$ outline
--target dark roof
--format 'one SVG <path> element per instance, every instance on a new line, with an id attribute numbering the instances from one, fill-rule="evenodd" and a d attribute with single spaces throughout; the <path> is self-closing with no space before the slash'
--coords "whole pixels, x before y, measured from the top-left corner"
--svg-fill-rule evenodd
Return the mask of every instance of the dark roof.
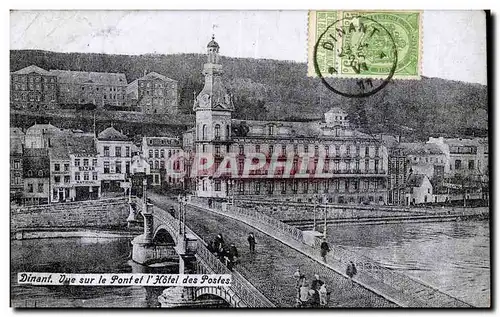
<path id="1" fill-rule="evenodd" d="M 12 74 L 19 74 L 17 75 L 35 73 L 42 75 L 49 76 L 54 75 L 50 73 L 50 72 L 35 65 L 31 65 L 26 67 L 11 73 Z"/>
<path id="2" fill-rule="evenodd" d="M 70 153 L 73 154 L 87 155 L 91 156 L 97 154 L 97 151 L 95 141 L 93 136 L 87 135 L 77 135 L 72 138 L 70 142 Z"/>
<path id="3" fill-rule="evenodd" d="M 103 140 L 114 141 L 112 140 L 121 141 L 128 141 L 129 139 L 128 137 L 118 131 L 113 127 L 109 127 L 104 130 L 98 134 L 98 140 Z"/>
<path id="4" fill-rule="evenodd" d="M 19 138 L 15 138 L 15 137 L 10 139 L 10 154 L 13 155 L 22 155 L 23 153 L 23 147 L 22 140 Z"/>
<path id="5" fill-rule="evenodd" d="M 422 186 L 424 180 L 427 176 L 423 174 L 413 174 L 408 178 L 407 185 L 409 187 L 418 187 Z"/>
<path id="6" fill-rule="evenodd" d="M 415 155 L 419 156 L 428 155 L 440 155 L 444 154 L 443 150 L 436 144 L 432 143 L 420 143 L 414 142 L 416 143 L 399 143 L 393 147 L 402 149 L 404 151 L 405 155 Z"/>
<path id="7" fill-rule="evenodd" d="M 59 83 L 77 84 L 90 83 L 103 85 L 118 86 L 126 86 L 127 82 L 125 74 L 121 73 L 115 73 L 93 72 L 74 71 L 68 70 L 50 70 L 50 73 L 57 76 Z"/>
<path id="8" fill-rule="evenodd" d="M 50 161 L 48 156 L 23 156 L 23 176 L 26 178 L 44 178 L 49 177 L 50 173 Z"/>
<path id="9" fill-rule="evenodd" d="M 211 41 L 207 44 L 207 48 L 214 47 L 214 48 L 218 48 L 220 47 L 218 43 L 215 41 L 215 37 L 213 35 Z"/>

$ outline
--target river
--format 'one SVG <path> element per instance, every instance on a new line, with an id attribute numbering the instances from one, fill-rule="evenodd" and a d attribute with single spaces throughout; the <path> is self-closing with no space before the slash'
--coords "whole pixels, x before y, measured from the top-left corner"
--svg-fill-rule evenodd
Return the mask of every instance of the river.
<path id="1" fill-rule="evenodd" d="M 475 306 L 487 306 L 490 301 L 490 270 L 489 223 L 485 221 L 464 222 L 406 223 L 379 225 L 349 226 L 332 226 L 327 230 L 330 242 L 367 256 L 389 267 L 409 275 Z M 118 273 L 136 272 L 146 269 L 130 260 L 131 244 L 132 236 L 107 236 L 101 239 L 94 234 L 84 237 L 74 237 L 43 239 L 13 240 L 11 246 L 11 298 L 13 307 L 97 307 L 154 307 L 158 305 L 157 298 L 162 289 L 138 287 L 52 287 L 17 285 L 17 272 Z M 177 268 L 174 266 L 156 270 L 155 273 L 176 273 Z"/>
<path id="2" fill-rule="evenodd" d="M 83 237 L 17 240 L 12 240 L 11 245 L 11 303 L 13 307 L 156 307 L 158 303 L 157 298 L 163 289 L 135 286 L 126 287 L 54 286 L 50 287 L 22 285 L 17 285 L 17 272 L 54 272 L 77 273 L 128 273 L 132 272 L 177 273 L 178 269 L 175 265 L 153 271 L 130 261 L 132 236 L 123 235 L 109 235 L 104 232 L 105 238 L 97 238 L 95 232 L 90 233 Z"/>
<path id="3" fill-rule="evenodd" d="M 475 306 L 490 306 L 490 234 L 488 221 L 460 221 L 454 222 L 420 223 L 405 223 L 378 225 L 348 226 L 329 226 L 328 231 L 328 239 L 330 243 L 343 246 L 347 249 L 361 254 L 377 261 L 386 266 L 397 270 Z"/>

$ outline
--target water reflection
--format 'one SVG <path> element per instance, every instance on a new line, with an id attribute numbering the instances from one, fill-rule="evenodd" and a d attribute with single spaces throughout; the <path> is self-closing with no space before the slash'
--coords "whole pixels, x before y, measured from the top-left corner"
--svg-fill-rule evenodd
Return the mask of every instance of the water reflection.
<path id="1" fill-rule="evenodd" d="M 388 267 L 398 270 L 437 288 L 449 294 L 476 306 L 488 306 L 490 302 L 490 273 L 489 222 L 485 221 L 469 222 L 458 222 L 426 223 L 406 223 L 379 225 L 351 226 L 332 226 L 328 228 L 329 239 L 331 243 L 344 246 L 348 249 L 372 258 Z"/>
<path id="2" fill-rule="evenodd" d="M 171 274 L 178 273 L 178 265 L 172 265 L 165 267 L 150 268 L 142 266 L 130 260 L 131 248 L 131 238 L 127 237 L 107 238 L 61 238 L 11 241 L 11 298 L 13 307 L 155 307 L 159 305 L 157 299 L 164 288 L 132 286 L 127 287 L 95 286 L 33 286 L 17 284 L 17 272 L 25 271 L 30 272 L 98 273 L 162 273 Z"/>

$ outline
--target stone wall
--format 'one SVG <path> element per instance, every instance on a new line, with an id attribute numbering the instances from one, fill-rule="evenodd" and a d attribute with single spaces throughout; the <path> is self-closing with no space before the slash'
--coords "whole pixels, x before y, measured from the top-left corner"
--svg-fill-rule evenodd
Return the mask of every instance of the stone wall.
<path id="1" fill-rule="evenodd" d="M 121 228 L 127 226 L 127 219 L 129 212 L 128 198 L 124 197 L 98 200 L 35 206 L 15 208 L 11 208 L 11 232 L 22 230 L 38 230 L 44 230 L 62 228 Z"/>

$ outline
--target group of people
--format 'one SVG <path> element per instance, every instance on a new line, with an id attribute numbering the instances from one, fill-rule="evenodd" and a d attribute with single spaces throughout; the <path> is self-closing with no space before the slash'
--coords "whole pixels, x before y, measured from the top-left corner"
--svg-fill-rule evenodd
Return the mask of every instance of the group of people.
<path id="1" fill-rule="evenodd" d="M 234 243 L 230 243 L 228 248 L 221 234 L 218 234 L 213 241 L 208 242 L 208 249 L 217 256 L 220 261 L 226 264 L 227 267 L 232 271 L 235 266 L 239 263 L 239 254 L 237 249 Z M 256 241 L 252 231 L 247 238 L 249 246 L 250 253 L 255 253 L 255 249 Z"/>
<path id="2" fill-rule="evenodd" d="M 329 293 L 327 290 L 327 285 L 320 278 L 318 274 L 315 274 L 310 285 L 307 281 L 306 276 L 302 274 L 298 268 L 294 275 L 297 279 L 298 296 L 297 297 L 297 307 L 326 307 L 328 301 Z"/>
<path id="3" fill-rule="evenodd" d="M 224 263 L 228 268 L 228 269 L 232 271 L 235 265 L 238 263 L 239 259 L 238 260 L 239 255 L 238 251 L 234 243 L 230 243 L 229 246 L 225 243 L 224 239 L 221 234 L 218 234 L 213 241 L 210 241 L 208 245 L 208 249 L 217 256 L 220 261 Z"/>

